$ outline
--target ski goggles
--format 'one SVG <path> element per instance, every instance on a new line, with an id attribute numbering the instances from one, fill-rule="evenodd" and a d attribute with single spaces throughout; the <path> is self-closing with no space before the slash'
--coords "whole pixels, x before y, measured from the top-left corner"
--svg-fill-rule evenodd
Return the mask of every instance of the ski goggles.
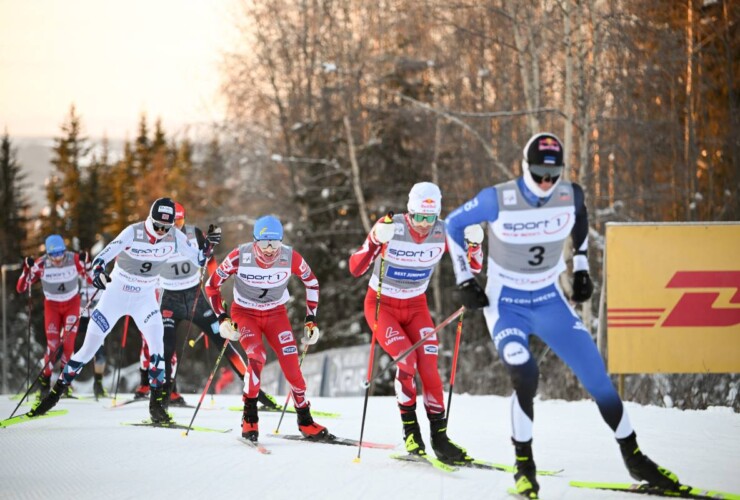
<path id="1" fill-rule="evenodd" d="M 65 251 L 63 250 L 59 251 L 51 252 L 48 254 L 51 258 L 58 259 L 64 256 Z"/>
<path id="2" fill-rule="evenodd" d="M 255 243 L 261 250 L 265 250 L 270 246 L 274 249 L 279 249 L 282 244 L 281 240 L 271 240 L 267 239 L 269 240 L 259 240 L 255 241 Z"/>
<path id="3" fill-rule="evenodd" d="M 426 222 L 430 223 L 430 224 L 435 222 L 437 218 L 437 215 L 428 215 L 417 213 L 413 214 L 411 214 L 411 216 L 412 220 L 418 223 Z"/>
<path id="4" fill-rule="evenodd" d="M 529 170 L 533 180 L 538 184 L 547 181 L 555 183 L 563 172 L 563 166 L 537 165 L 533 165 L 529 164 Z"/>
<path id="5" fill-rule="evenodd" d="M 152 226 L 155 231 L 160 232 L 165 232 L 169 231 L 172 226 L 172 224 L 164 224 L 154 221 L 152 221 Z"/>

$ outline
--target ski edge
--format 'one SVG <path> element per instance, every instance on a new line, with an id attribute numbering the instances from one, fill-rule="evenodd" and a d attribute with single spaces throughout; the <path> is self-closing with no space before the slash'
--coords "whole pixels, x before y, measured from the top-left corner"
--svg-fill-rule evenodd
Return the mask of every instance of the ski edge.
<path id="1" fill-rule="evenodd" d="M 687 485 L 681 485 L 687 489 L 682 490 L 684 494 L 673 492 L 666 494 L 662 494 L 660 490 L 655 491 L 647 490 L 645 488 L 646 483 L 597 482 L 581 481 L 570 481 L 569 486 L 588 489 L 594 489 L 620 491 L 658 496 L 693 498 L 711 500 L 740 500 L 740 495 L 732 493 L 715 490 L 709 490 Z"/>
<path id="2" fill-rule="evenodd" d="M 399 453 L 395 453 L 390 455 L 391 458 L 397 460 L 414 463 L 428 464 L 436 469 L 447 473 L 451 473 L 457 471 L 458 467 L 449 465 L 442 462 L 436 458 L 425 455 L 424 456 Z"/>

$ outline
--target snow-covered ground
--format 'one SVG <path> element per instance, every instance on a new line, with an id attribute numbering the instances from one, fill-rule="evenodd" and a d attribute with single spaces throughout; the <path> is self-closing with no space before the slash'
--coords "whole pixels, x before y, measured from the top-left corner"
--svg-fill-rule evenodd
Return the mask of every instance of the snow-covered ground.
<path id="1" fill-rule="evenodd" d="M 391 499 L 504 499 L 513 479 L 509 473 L 464 469 L 449 474 L 421 465 L 388 459 L 389 451 L 363 448 L 360 462 L 355 462 L 357 448 L 281 440 L 270 437 L 279 419 L 279 413 L 261 413 L 261 441 L 272 450 L 272 455 L 261 455 L 239 442 L 240 413 L 226 409 L 241 403 L 238 396 L 217 395 L 212 403 L 208 395 L 194 425 L 233 429 L 227 434 L 192 432 L 185 438 L 180 431 L 119 425 L 148 417 L 147 406 L 141 402 L 110 410 L 110 400 L 63 400 L 56 408 L 69 410 L 69 414 L 0 429 L 0 499 L 125 499 L 252 498 L 298 500 Z M 740 416 L 725 407 L 702 411 L 685 411 L 627 404 L 643 450 L 657 462 L 675 471 L 686 484 L 740 493 Z M 581 490 L 567 486 L 569 480 L 629 481 L 612 435 L 592 402 L 536 401 L 535 460 L 541 469 L 565 468 L 561 476 L 540 478 L 542 499 L 633 499 L 635 494 Z M 448 434 L 477 458 L 506 463 L 513 462 L 513 449 L 509 442 L 509 399 L 503 397 L 454 395 Z M 400 421 L 393 397 L 372 397 L 369 403 L 364 440 L 401 445 Z M 314 409 L 341 413 L 341 418 L 315 418 L 340 437 L 359 438 L 363 398 L 313 398 Z M 287 413 L 279 432 L 294 435 L 297 431 L 295 416 Z M 7 395 L 0 397 L 0 419 L 8 416 L 16 405 Z M 178 423 L 189 423 L 193 409 L 172 408 Z M 185 395 L 189 403 L 196 404 L 199 395 Z M 421 418 L 425 436 L 428 432 L 427 418 Z"/>

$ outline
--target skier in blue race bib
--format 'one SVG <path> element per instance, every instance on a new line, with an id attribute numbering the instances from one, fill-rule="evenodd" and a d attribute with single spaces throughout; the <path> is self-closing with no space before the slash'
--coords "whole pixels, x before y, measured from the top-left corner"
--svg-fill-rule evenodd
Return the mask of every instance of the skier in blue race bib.
<path id="1" fill-rule="evenodd" d="M 593 290 L 587 255 L 589 226 L 583 191 L 580 185 L 563 180 L 564 152 L 560 140 L 551 133 L 539 133 L 530 138 L 523 151 L 522 176 L 484 189 L 473 198 L 452 212 L 447 218 L 448 240 L 457 281 L 463 304 L 470 309 L 483 309 L 489 331 L 500 358 L 509 372 L 514 390 L 511 407 L 512 439 L 516 454 L 516 491 L 525 496 L 536 499 L 539 488 L 532 451 L 533 399 L 537 391 L 539 368 L 529 349 L 529 335 L 536 335 L 571 368 L 595 401 L 603 418 L 614 433 L 627 468 L 632 477 L 663 489 L 676 489 L 679 485 L 676 475 L 657 465 L 641 452 L 624 406 L 607 373 L 602 359 L 590 335 L 559 286 L 558 278 L 566 268 L 563 252 L 564 242 L 570 235 L 574 249 L 572 302 L 583 302 L 589 299 Z M 468 225 L 487 222 L 488 248 L 487 283 L 485 292 L 475 281 L 465 258 L 464 230 Z"/>

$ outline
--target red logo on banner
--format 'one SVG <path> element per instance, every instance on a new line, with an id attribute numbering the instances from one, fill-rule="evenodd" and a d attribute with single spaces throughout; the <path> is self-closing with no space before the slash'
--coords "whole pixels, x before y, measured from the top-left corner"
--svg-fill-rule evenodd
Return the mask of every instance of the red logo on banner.
<path id="1" fill-rule="evenodd" d="M 711 289 L 730 288 L 736 291 L 730 300 L 730 304 L 738 304 L 736 308 L 722 308 L 714 307 L 714 303 L 720 295 L 720 291 L 687 291 L 681 296 L 676 304 L 669 312 L 665 320 L 658 325 L 665 327 L 726 327 L 740 324 L 740 271 L 677 271 L 665 287 L 668 288 L 696 288 Z M 664 312 L 663 308 L 631 308 L 629 309 L 608 309 L 608 327 L 625 328 L 655 327 Z"/>
<path id="2" fill-rule="evenodd" d="M 734 288 L 735 292 L 729 303 L 739 305 L 735 308 L 715 308 L 714 303 L 719 296 L 719 292 L 711 291 L 703 291 L 687 292 L 683 294 L 662 325 L 669 327 L 707 326 L 722 327 L 733 326 L 740 323 L 740 271 L 678 271 L 667 284 L 667 288 Z"/>

